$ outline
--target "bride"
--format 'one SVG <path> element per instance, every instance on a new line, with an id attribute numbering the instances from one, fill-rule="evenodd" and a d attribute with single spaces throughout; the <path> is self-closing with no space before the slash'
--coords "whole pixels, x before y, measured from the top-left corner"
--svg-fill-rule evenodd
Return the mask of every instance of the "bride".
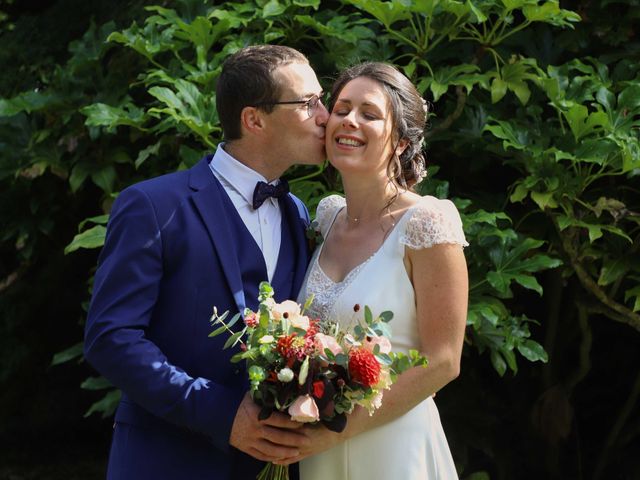
<path id="1" fill-rule="evenodd" d="M 322 320 L 336 320 L 343 328 L 363 315 L 365 304 L 376 314 L 386 310 L 392 310 L 393 350 L 419 349 L 430 362 L 426 368 L 417 367 L 402 374 L 390 390 L 385 391 L 381 407 L 372 417 L 360 406 L 349 416 L 346 429 L 340 435 L 321 427 L 307 427 L 311 446 L 300 448 L 300 455 L 283 463 L 300 460 L 300 480 L 458 479 L 433 397 L 435 393 L 458 375 L 467 313 L 468 280 L 463 248 L 466 244 L 458 212 L 451 201 L 419 196 L 411 188 L 425 175 L 422 145 L 426 116 L 424 102 L 412 83 L 394 67 L 381 63 L 365 63 L 344 71 L 334 85 L 331 98 L 331 115 L 326 126 L 326 147 L 329 160 L 341 174 L 345 197 L 334 195 L 323 199 L 317 209 L 317 218 L 324 241 L 315 252 L 299 297 L 302 301 L 313 294 L 314 298 L 309 314 Z"/>

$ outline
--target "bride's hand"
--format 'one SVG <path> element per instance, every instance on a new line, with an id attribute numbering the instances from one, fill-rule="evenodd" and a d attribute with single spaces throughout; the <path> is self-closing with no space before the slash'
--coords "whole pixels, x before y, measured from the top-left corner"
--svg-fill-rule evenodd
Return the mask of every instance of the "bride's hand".
<path id="1" fill-rule="evenodd" d="M 298 462 L 307 457 L 318 454 L 342 442 L 346 439 L 345 433 L 337 433 L 330 430 L 321 424 L 305 425 L 299 432 L 305 435 L 308 441 L 298 445 L 299 454 L 294 456 L 273 462 L 277 464 L 287 465 Z"/>

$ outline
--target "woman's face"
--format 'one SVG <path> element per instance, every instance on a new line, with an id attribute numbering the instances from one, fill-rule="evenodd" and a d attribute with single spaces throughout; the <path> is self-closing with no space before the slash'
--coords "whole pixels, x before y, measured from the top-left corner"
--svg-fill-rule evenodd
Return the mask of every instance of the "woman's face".
<path id="1" fill-rule="evenodd" d="M 362 174 L 375 173 L 386 178 L 386 169 L 393 150 L 392 120 L 391 103 L 382 85 L 376 81 L 366 77 L 357 77 L 347 83 L 339 93 L 326 126 L 326 148 L 328 159 L 344 176 L 354 173 Z"/>

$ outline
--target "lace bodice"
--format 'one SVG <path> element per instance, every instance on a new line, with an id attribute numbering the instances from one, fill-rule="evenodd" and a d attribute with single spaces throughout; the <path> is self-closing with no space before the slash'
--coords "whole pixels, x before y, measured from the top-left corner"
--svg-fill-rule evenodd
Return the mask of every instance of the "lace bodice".
<path id="1" fill-rule="evenodd" d="M 408 218 L 399 236 L 399 242 L 413 249 L 428 248 L 437 244 L 449 243 L 467 246 L 468 244 L 465 239 L 459 214 L 455 206 L 451 201 L 438 199 L 430 196 L 425 196 L 405 213 Z M 337 214 L 346 204 L 345 198 L 338 195 L 331 195 L 321 200 L 317 209 L 316 219 L 323 237 L 326 238 Z"/>
<path id="2" fill-rule="evenodd" d="M 459 214 L 452 202 L 431 197 L 424 197 L 405 212 L 378 251 L 374 252 L 369 258 L 357 266 L 340 282 L 335 282 L 325 274 L 318 262 L 322 244 L 315 252 L 299 299 L 302 303 L 309 295 L 314 294 L 314 299 L 308 313 L 314 317 L 326 320 L 339 316 L 342 324 L 349 321 L 345 316 L 354 317 L 353 310 L 336 312 L 334 308 L 337 301 L 370 263 L 384 263 L 384 260 L 377 260 L 385 252 L 395 259 L 393 266 L 398 268 L 398 275 L 406 274 L 402 261 L 405 246 L 413 249 L 428 248 L 436 244 L 451 243 L 467 246 Z M 322 199 L 317 209 L 316 219 L 322 236 L 326 239 L 339 211 L 347 205 L 345 199 L 337 194 Z M 387 281 L 393 282 L 390 271 L 383 268 Z M 366 303 L 364 299 L 355 299 L 354 303 Z M 368 281 L 372 283 L 380 280 L 372 277 Z"/>
<path id="3" fill-rule="evenodd" d="M 341 282 L 335 282 L 326 275 L 320 266 L 317 260 L 318 255 L 315 255 L 307 279 L 307 290 L 315 296 L 308 312 L 313 318 L 326 319 L 331 318 L 331 308 L 333 307 L 335 300 L 350 284 L 373 257 L 371 257 L 351 270 Z"/>

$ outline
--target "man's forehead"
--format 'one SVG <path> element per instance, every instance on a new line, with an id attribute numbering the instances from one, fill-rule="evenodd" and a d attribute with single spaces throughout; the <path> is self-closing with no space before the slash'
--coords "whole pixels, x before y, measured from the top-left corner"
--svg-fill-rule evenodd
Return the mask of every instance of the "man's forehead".
<path id="1" fill-rule="evenodd" d="M 304 95 L 308 96 L 320 93 L 322 89 L 316 76 L 310 65 L 306 63 L 291 63 L 289 64 L 280 66 L 274 70 L 274 77 L 280 84 L 283 92 L 290 92 L 299 95 Z"/>

